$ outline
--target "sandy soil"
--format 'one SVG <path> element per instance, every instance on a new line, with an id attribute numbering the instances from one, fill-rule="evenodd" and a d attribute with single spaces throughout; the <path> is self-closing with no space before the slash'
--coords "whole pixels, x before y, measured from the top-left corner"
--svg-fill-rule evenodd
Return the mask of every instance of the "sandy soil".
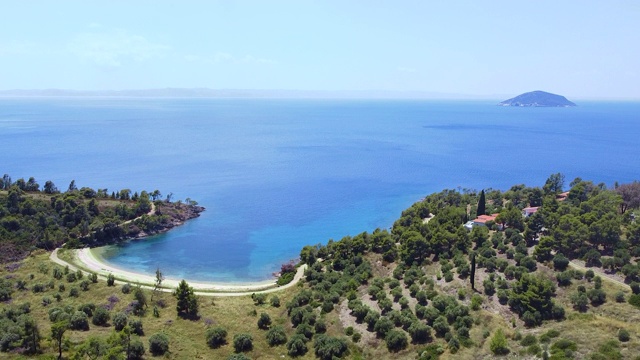
<path id="1" fill-rule="evenodd" d="M 80 269 L 86 272 L 95 273 L 101 278 L 106 279 L 109 274 L 113 274 L 118 283 L 125 283 L 129 282 L 139 284 L 146 288 L 152 288 L 156 280 L 154 276 L 128 271 L 111 266 L 101 262 L 95 257 L 89 248 L 74 250 L 74 261 L 78 266 L 60 259 L 57 254 L 58 249 L 54 250 L 50 256 L 51 261 L 64 266 L 68 266 L 71 270 L 76 271 Z M 196 295 L 214 296 L 218 297 L 223 296 L 241 296 L 248 295 L 252 293 L 268 293 L 282 290 L 292 286 L 298 283 L 304 274 L 307 265 L 303 265 L 299 267 L 293 280 L 288 284 L 278 287 L 275 280 L 253 283 L 221 284 L 201 282 L 194 282 L 188 281 L 189 285 L 194 288 Z M 177 287 L 181 279 L 177 279 L 165 278 L 162 282 L 163 291 L 170 292 Z"/>

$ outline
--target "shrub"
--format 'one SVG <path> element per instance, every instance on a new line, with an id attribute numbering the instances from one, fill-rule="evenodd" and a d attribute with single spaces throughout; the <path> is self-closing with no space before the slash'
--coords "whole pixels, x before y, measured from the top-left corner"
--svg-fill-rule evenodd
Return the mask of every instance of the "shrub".
<path id="1" fill-rule="evenodd" d="M 131 291 L 131 285 L 130 283 L 126 283 L 122 285 L 121 289 L 122 293 L 127 294 L 129 294 Z"/>
<path id="2" fill-rule="evenodd" d="M 390 330 L 394 328 L 394 323 L 388 318 L 384 316 L 381 316 L 376 322 L 374 326 L 374 330 L 379 338 L 385 338 L 385 337 Z"/>
<path id="3" fill-rule="evenodd" d="M 626 342 L 630 340 L 630 336 L 629 332 L 625 329 L 620 329 L 618 333 L 618 337 L 619 341 L 624 342 Z"/>
<path id="4" fill-rule="evenodd" d="M 236 352 L 240 352 L 251 351 L 253 348 L 252 337 L 250 334 L 242 333 L 234 336 L 233 344 Z"/>
<path id="5" fill-rule="evenodd" d="M 397 352 L 406 348 L 408 344 L 408 339 L 404 332 L 394 329 L 389 331 L 385 337 L 385 340 L 388 350 L 392 352 Z"/>
<path id="6" fill-rule="evenodd" d="M 76 311 L 71 317 L 71 319 L 69 325 L 71 329 L 76 330 L 89 330 L 89 326 L 87 314 L 86 314 L 82 311 Z"/>
<path id="7" fill-rule="evenodd" d="M 625 297 L 624 292 L 620 291 L 615 294 L 615 298 L 616 302 L 621 303 L 625 302 Z"/>
<path id="8" fill-rule="evenodd" d="M 81 311 L 83 311 L 86 315 L 90 317 L 93 316 L 94 310 L 95 312 L 96 306 L 92 303 L 88 303 L 78 306 L 78 310 Z"/>
<path id="9" fill-rule="evenodd" d="M 331 360 L 335 357 L 339 358 L 343 356 L 348 351 L 348 347 L 347 343 L 344 339 L 332 337 L 322 334 L 317 336 L 315 341 L 314 348 L 316 356 L 322 360 Z"/>
<path id="10" fill-rule="evenodd" d="M 107 286 L 114 286 L 115 282 L 115 276 L 111 273 L 109 273 L 107 277 Z"/>
<path id="11" fill-rule="evenodd" d="M 573 277 L 573 275 L 571 271 L 564 271 L 555 275 L 559 286 L 567 286 L 571 285 L 571 281 Z"/>
<path id="12" fill-rule="evenodd" d="M 490 349 L 494 355 L 507 355 L 510 351 L 508 347 L 507 341 L 503 331 L 500 327 L 496 332 L 492 338 L 490 342 Z"/>
<path id="13" fill-rule="evenodd" d="M 275 326 L 267 332 L 266 336 L 267 342 L 270 346 L 275 346 L 279 345 L 284 344 L 287 342 L 287 337 L 283 327 L 281 326 Z"/>
<path id="14" fill-rule="evenodd" d="M 129 358 L 133 360 L 138 360 L 142 359 L 145 353 L 145 349 L 143 343 L 138 339 L 133 339 L 130 344 L 129 349 Z"/>
<path id="15" fill-rule="evenodd" d="M 104 307 L 100 306 L 101 307 L 97 307 L 94 313 L 92 320 L 93 325 L 103 326 L 107 325 L 107 324 L 110 319 L 110 315 L 108 311 Z"/>
<path id="16" fill-rule="evenodd" d="M 587 294 L 588 299 L 590 300 L 592 305 L 597 306 L 602 304 L 607 301 L 606 300 L 606 293 L 602 290 L 598 288 L 595 288 L 588 291 Z"/>
<path id="17" fill-rule="evenodd" d="M 240 353 L 233 353 L 235 354 L 231 354 L 225 359 L 228 360 L 251 360 L 249 357 L 244 354 Z"/>
<path id="18" fill-rule="evenodd" d="M 143 325 L 141 320 L 137 319 L 131 319 L 128 324 L 131 330 L 131 332 L 139 336 L 143 336 L 144 334 Z"/>
<path id="19" fill-rule="evenodd" d="M 167 336 L 163 333 L 157 333 L 150 336 L 149 341 L 149 351 L 154 355 L 164 355 L 169 349 L 169 340 Z"/>
<path id="20" fill-rule="evenodd" d="M 72 287 L 69 292 L 69 296 L 72 297 L 78 297 L 79 295 L 79 291 L 77 287 Z"/>
<path id="21" fill-rule="evenodd" d="M 419 321 L 415 321 L 409 326 L 408 331 L 411 337 L 413 343 L 425 343 L 431 340 L 431 331 L 429 327 L 425 324 Z"/>
<path id="22" fill-rule="evenodd" d="M 262 312 L 264 313 L 261 313 L 257 323 L 258 327 L 259 328 L 265 330 L 269 328 L 272 322 L 270 316 L 266 313 Z"/>
<path id="23" fill-rule="evenodd" d="M 630 287 L 632 291 L 633 294 L 640 294 L 640 283 L 636 282 L 632 282 L 630 285 Z"/>
<path id="24" fill-rule="evenodd" d="M 564 271 L 567 267 L 568 266 L 570 261 L 561 253 L 557 253 L 554 257 L 553 260 L 554 268 L 557 270 Z"/>
<path id="25" fill-rule="evenodd" d="M 216 327 L 214 328 L 208 328 L 205 333 L 207 345 L 212 348 L 217 348 L 226 344 L 227 331 L 221 327 Z"/>
<path id="26" fill-rule="evenodd" d="M 308 350 L 306 343 L 307 339 L 303 335 L 299 334 L 294 334 L 287 343 L 288 354 L 293 357 L 305 355 Z"/>
<path id="27" fill-rule="evenodd" d="M 280 300 L 278 296 L 275 295 L 271 297 L 270 302 L 271 306 L 276 307 L 280 307 Z"/>
<path id="28" fill-rule="evenodd" d="M 67 281 L 67 282 L 71 283 L 76 281 L 77 280 L 76 273 L 68 273 L 66 277 Z"/>
<path id="29" fill-rule="evenodd" d="M 251 296 L 252 300 L 253 300 L 255 305 L 261 305 L 265 303 L 266 299 L 266 294 L 260 293 L 253 293 Z"/>
<path id="30" fill-rule="evenodd" d="M 317 320 L 314 326 L 314 329 L 317 334 L 324 333 L 326 332 L 326 324 L 323 320 L 319 320 L 318 322 Z"/>
<path id="31" fill-rule="evenodd" d="M 537 344 L 537 339 L 534 335 L 530 334 L 528 334 L 520 341 L 520 345 L 524 347 L 533 345 Z"/>
<path id="32" fill-rule="evenodd" d="M 358 332 L 354 332 L 353 336 L 352 334 L 352 339 L 354 343 L 360 342 L 358 341 L 361 339 L 362 335 Z"/>
<path id="33" fill-rule="evenodd" d="M 483 300 L 482 296 L 478 295 L 479 294 L 474 294 L 471 298 L 471 306 L 470 304 L 471 309 L 475 311 L 479 310 Z"/>
<path id="34" fill-rule="evenodd" d="M 113 325 L 116 331 L 120 331 L 126 326 L 128 322 L 128 318 L 126 314 L 121 312 L 119 312 L 114 315 L 113 320 Z"/>

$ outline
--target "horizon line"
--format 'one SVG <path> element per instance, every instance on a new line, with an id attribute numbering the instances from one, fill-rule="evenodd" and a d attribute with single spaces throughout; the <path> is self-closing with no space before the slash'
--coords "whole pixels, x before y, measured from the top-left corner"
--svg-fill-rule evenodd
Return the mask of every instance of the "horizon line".
<path id="1" fill-rule="evenodd" d="M 83 90 L 54 88 L 32 89 L 10 89 L 0 90 L 0 97 L 6 98 L 11 97 L 123 97 L 142 98 L 249 98 L 282 99 L 286 98 L 315 99 L 410 99 L 457 100 L 498 100 L 511 97 L 515 95 L 499 94 L 476 94 L 452 93 L 418 90 L 318 90 L 286 89 L 258 89 L 224 88 L 219 89 L 202 87 L 185 88 L 175 87 L 167 87 L 163 88 L 152 88 L 109 90 Z M 595 96 L 573 97 L 569 98 L 590 101 L 640 101 L 640 98 L 628 97 L 599 97 Z"/>

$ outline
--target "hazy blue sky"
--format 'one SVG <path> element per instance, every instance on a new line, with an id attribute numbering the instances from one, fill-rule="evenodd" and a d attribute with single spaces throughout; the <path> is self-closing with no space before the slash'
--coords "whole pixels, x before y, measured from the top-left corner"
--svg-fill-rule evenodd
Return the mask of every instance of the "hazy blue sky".
<path id="1" fill-rule="evenodd" d="M 418 91 L 478 95 L 515 94 L 538 89 L 563 94 L 570 98 L 640 98 L 640 1 L 371 1 L 304 1 L 59 1 L 7 1 L 2 4 L 2 20 L 0 24 L 0 90 L 57 88 L 83 90 L 134 89 L 174 87 L 205 87 L 218 89 L 365 90 Z"/>

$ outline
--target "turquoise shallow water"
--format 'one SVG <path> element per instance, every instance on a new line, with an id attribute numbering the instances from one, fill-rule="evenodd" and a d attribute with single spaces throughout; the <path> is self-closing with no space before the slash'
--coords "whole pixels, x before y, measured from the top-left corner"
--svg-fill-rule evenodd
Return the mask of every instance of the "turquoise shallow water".
<path id="1" fill-rule="evenodd" d="M 112 265 L 152 274 L 159 266 L 167 276 L 206 281 L 253 281 L 266 279 L 284 262 L 297 257 L 300 247 L 390 226 L 404 208 L 425 195 L 446 188 L 507 188 L 514 184 L 542 185 L 550 173 L 563 172 L 568 182 L 577 176 L 610 185 L 615 181 L 626 182 L 639 178 L 640 103 L 581 103 L 575 108 L 508 108 L 495 106 L 496 102 L 442 101 L 233 100 L 189 99 L 58 99 L 0 99 L 0 141 L 3 145 L 2 171 L 16 178 L 33 176 L 42 184 L 49 179 L 64 189 L 73 178 L 79 186 L 114 189 L 130 188 L 135 191 L 160 189 L 163 194 L 174 193 L 174 199 L 193 198 L 208 209 L 202 216 L 171 232 L 113 249 L 105 256 Z"/>

